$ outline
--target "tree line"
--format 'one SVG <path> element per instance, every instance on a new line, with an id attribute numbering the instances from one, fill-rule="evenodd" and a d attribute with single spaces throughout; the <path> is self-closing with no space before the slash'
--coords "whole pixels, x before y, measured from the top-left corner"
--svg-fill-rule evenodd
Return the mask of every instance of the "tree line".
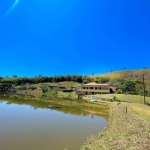
<path id="1" fill-rule="evenodd" d="M 97 76 L 97 77 L 82 75 L 73 75 L 59 76 L 55 76 L 51 77 L 39 75 L 40 76 L 38 76 L 31 78 L 25 77 L 21 77 L 13 76 L 13 78 L 6 78 L 0 77 L 0 91 L 6 91 L 11 88 L 11 87 L 20 85 L 22 86 L 28 83 L 29 84 L 36 84 L 41 83 L 52 82 L 54 83 L 68 81 L 77 82 L 83 84 L 85 84 L 93 81 L 97 83 L 107 83 L 111 85 L 112 86 L 116 87 L 118 94 L 125 93 L 132 94 L 136 94 L 143 95 L 143 87 L 144 85 L 146 90 L 146 92 L 145 90 L 147 96 L 150 96 L 150 85 L 147 84 L 143 85 L 143 84 L 142 80 L 134 80 L 122 78 L 116 78 L 112 79 L 108 77 L 103 77 Z"/>
<path id="2" fill-rule="evenodd" d="M 17 85 L 27 84 L 25 83 L 33 84 L 42 83 L 51 82 L 55 83 L 60 82 L 69 81 L 81 83 L 88 83 L 92 81 L 92 78 L 91 78 L 87 76 L 78 75 L 74 75 L 58 76 L 49 77 L 47 76 L 43 76 L 39 75 L 39 76 L 31 78 L 25 77 L 20 77 L 20 78 L 16 76 L 12 78 L 6 78 L 0 77 L 0 83 L 9 83 Z"/>

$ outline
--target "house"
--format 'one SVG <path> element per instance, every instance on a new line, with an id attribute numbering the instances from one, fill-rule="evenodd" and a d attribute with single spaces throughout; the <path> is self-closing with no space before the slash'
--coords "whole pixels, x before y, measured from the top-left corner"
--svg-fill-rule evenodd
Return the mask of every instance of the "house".
<path id="1" fill-rule="evenodd" d="M 111 88 L 109 84 L 98 84 L 94 82 L 92 82 L 90 83 L 81 85 L 81 87 L 77 88 L 77 93 L 88 95 L 95 94 L 107 94 L 111 93 Z"/>

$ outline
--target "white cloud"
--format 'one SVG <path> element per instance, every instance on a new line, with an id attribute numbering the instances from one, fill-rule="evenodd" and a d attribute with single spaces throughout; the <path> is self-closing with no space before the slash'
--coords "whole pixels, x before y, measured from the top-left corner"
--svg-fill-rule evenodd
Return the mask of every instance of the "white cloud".
<path id="1" fill-rule="evenodd" d="M 20 1 L 21 0 L 15 0 L 15 1 L 12 6 L 7 10 L 9 11 L 5 11 L 7 12 L 1 17 L 0 18 L 1 19 L 7 16 L 17 5 Z"/>

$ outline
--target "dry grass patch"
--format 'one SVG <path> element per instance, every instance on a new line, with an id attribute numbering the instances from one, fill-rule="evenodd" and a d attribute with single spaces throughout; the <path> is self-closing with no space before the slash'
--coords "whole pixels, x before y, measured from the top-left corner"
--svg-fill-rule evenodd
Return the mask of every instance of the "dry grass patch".
<path id="1" fill-rule="evenodd" d="M 34 90 L 23 90 L 17 91 L 17 94 L 30 95 L 28 96 L 41 97 L 42 95 L 42 90 L 36 89 Z"/>
<path id="2" fill-rule="evenodd" d="M 111 106 L 111 110 L 110 115 L 109 122 L 107 126 L 103 132 L 88 139 L 86 144 L 80 149 L 83 150 L 144 150 L 149 150 L 150 148 L 150 121 L 146 118 L 148 117 L 143 118 L 142 115 L 137 114 L 137 112 L 141 111 L 146 108 L 147 116 L 148 116 L 150 108 L 148 106 L 140 105 L 129 104 L 123 103 L 124 104 L 113 103 Z M 126 112 L 126 106 L 128 106 L 128 111 L 126 115 Z"/>
<path id="3" fill-rule="evenodd" d="M 148 81 L 150 80 L 150 69 L 144 69 L 140 70 L 127 70 L 112 72 L 106 74 L 98 75 L 97 76 L 103 77 L 107 77 L 111 79 L 120 78 L 124 78 L 134 80 L 142 80 L 143 76 L 144 73 L 145 77 L 145 80 Z"/>
<path id="4" fill-rule="evenodd" d="M 127 104 L 128 107 L 129 105 L 130 111 L 131 111 L 136 114 L 140 117 L 145 119 L 150 122 L 150 106 L 148 106 L 141 104 Z"/>

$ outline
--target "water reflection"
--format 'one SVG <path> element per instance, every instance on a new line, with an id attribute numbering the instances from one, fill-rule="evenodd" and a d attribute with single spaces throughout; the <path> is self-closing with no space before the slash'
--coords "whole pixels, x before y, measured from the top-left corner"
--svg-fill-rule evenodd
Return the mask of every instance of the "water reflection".
<path id="1" fill-rule="evenodd" d="M 9 96 L 0 96 L 0 99 L 3 99 L 0 102 L 5 101 L 6 101 L 8 105 L 11 104 L 24 105 L 28 105 L 35 110 L 39 109 L 37 108 L 47 109 L 51 109 L 47 107 L 51 105 L 58 105 L 61 107 L 54 110 L 60 112 L 63 112 L 65 114 L 69 114 L 76 115 L 81 116 L 79 115 L 86 116 L 91 114 L 91 118 L 94 118 L 94 115 L 98 116 L 102 116 L 103 118 L 108 119 L 108 108 L 105 106 L 98 105 L 94 104 L 87 103 L 83 100 L 84 101 L 80 100 L 73 101 L 65 100 L 61 100 L 55 99 L 57 100 L 42 101 L 38 100 L 26 99 L 21 98 L 19 99 L 15 98 L 11 95 L 7 95 Z"/>
<path id="2" fill-rule="evenodd" d="M 41 101 L 25 99 L 26 100 L 14 98 L 11 96 L 2 96 L 0 99 L 2 99 L 0 105 L 0 122 L 1 120 L 0 129 L 0 150 L 25 150 L 29 149 L 34 150 L 34 149 L 39 150 L 64 150 L 65 148 L 69 150 L 78 150 L 83 144 L 90 135 L 96 134 L 102 130 L 106 126 L 107 122 L 106 118 L 108 115 L 90 113 L 98 110 L 100 112 L 106 112 L 103 106 L 99 106 L 92 104 L 85 103 L 84 101 L 73 101 L 61 100 Z M 48 106 L 55 104 L 60 105 L 60 109 L 49 109 Z"/>

